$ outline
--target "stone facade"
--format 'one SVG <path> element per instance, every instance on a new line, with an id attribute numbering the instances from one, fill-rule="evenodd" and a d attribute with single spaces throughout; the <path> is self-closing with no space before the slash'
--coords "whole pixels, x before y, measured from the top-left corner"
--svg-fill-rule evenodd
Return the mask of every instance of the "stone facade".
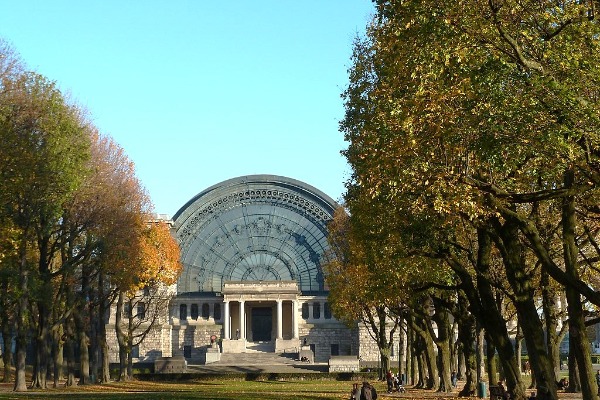
<path id="1" fill-rule="evenodd" d="M 378 346 L 369 333 L 368 329 L 361 323 L 357 325 L 358 354 L 361 361 L 370 365 L 379 362 L 380 356 Z M 393 347 L 392 345 L 390 360 L 393 362 L 397 363 L 399 359 L 399 346 L 401 330 L 398 328 L 394 334 Z M 387 331 L 386 333 L 389 337 L 389 331 L 392 327 L 391 322 L 387 326 Z"/>
<path id="2" fill-rule="evenodd" d="M 219 296 L 199 297 L 173 297 L 167 313 L 161 320 L 147 335 L 145 339 L 134 351 L 134 360 L 143 362 L 152 361 L 161 357 L 183 357 L 191 363 L 205 363 L 207 349 L 215 342 L 219 347 L 220 351 L 243 352 L 252 344 L 252 340 L 241 340 L 236 337 L 239 315 L 237 311 L 230 314 L 230 344 L 229 348 L 222 346 L 225 338 L 224 329 L 225 305 L 223 297 Z M 298 331 L 297 340 L 293 342 L 292 309 L 282 311 L 282 335 L 285 343 L 292 343 L 278 349 L 275 344 L 277 332 L 276 314 L 271 319 L 272 351 L 298 353 L 300 346 L 306 345 L 314 352 L 314 362 L 325 363 L 335 356 L 354 356 L 364 364 L 373 365 L 379 361 L 379 351 L 376 344 L 363 324 L 358 324 L 350 329 L 328 312 L 323 312 L 328 306 L 327 296 L 299 296 L 295 299 L 297 307 L 295 311 L 298 319 Z M 118 349 L 113 316 L 107 326 L 107 333 L 111 362 L 118 362 Z M 265 294 L 259 304 L 250 302 L 246 309 L 246 329 L 251 325 L 251 310 L 254 305 L 270 305 L 274 311 L 276 307 L 271 295 Z M 394 363 L 398 361 L 399 328 L 395 335 L 395 342 L 391 358 Z M 268 286 L 254 283 L 255 290 L 263 293 Z M 199 312 L 190 313 L 191 308 Z M 251 338 L 251 330 L 247 333 Z"/>

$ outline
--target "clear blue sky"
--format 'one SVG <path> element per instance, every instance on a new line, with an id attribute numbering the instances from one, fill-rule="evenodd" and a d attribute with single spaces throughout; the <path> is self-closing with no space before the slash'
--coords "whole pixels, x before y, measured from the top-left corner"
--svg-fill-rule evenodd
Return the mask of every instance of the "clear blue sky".
<path id="1" fill-rule="evenodd" d="M 13 45 L 28 67 L 53 80 L 79 104 L 88 110 L 100 131 L 113 137 L 124 149 L 136 166 L 137 174 L 152 198 L 156 212 L 172 215 L 192 197 L 209 186 L 230 178 L 251 174 L 283 175 L 311 184 L 338 201 L 342 196 L 349 169 L 339 151 L 347 146 L 337 127 L 345 112 L 340 94 L 346 85 L 353 40 L 357 33 L 362 33 L 373 12 L 371 0 L 205 0 L 124 1 L 120 0 L 75 1 L 59 0 L 1 0 L 0 5 L 0 36 Z"/>

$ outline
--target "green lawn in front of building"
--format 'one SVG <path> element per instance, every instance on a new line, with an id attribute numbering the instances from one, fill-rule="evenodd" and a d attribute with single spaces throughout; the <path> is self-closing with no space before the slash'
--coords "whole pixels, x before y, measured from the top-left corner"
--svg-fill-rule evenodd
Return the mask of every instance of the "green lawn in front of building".
<path id="1" fill-rule="evenodd" d="M 306 400 L 329 399 L 348 399 L 352 383 L 347 381 L 314 380 L 308 381 L 254 381 L 232 380 L 224 378 L 210 381 L 189 381 L 181 383 L 136 381 L 123 383 L 117 382 L 100 385 L 42 390 L 31 390 L 26 393 L 15 393 L 5 386 L 0 393 L 0 399 L 21 399 L 25 398 L 48 399 L 83 399 L 87 400 L 98 399 L 154 400 L 165 399 L 202 399 L 225 400 L 264 400 L 291 399 Z M 384 390 L 383 383 L 377 383 L 377 389 Z"/>

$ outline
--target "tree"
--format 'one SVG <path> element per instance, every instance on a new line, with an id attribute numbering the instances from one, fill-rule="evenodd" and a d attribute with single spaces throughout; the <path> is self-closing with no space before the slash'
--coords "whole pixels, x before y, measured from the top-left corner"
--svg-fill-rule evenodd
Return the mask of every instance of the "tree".
<path id="1" fill-rule="evenodd" d="M 132 349 L 143 342 L 148 333 L 164 322 L 164 318 L 168 313 L 168 306 L 173 295 L 170 285 L 174 284 L 182 271 L 178 245 L 170 233 L 170 229 L 167 223 L 163 221 L 152 221 L 142 233 L 141 254 L 139 258 L 139 266 L 133 270 L 138 271 L 137 283 L 126 290 L 120 289 L 117 306 L 117 321 L 115 326 L 119 343 L 121 367 L 120 378 L 127 380 L 132 378 Z M 127 303 L 126 321 L 122 321 L 123 312 L 119 313 Z"/>
<path id="2" fill-rule="evenodd" d="M 500 255 L 528 347 L 539 353 L 533 368 L 539 383 L 542 378 L 550 383 L 551 396 L 555 398 L 553 366 L 542 339 L 543 328 L 531 298 L 533 284 L 529 248 L 554 280 L 596 303 L 597 295 L 575 271 L 578 266 L 573 257 L 575 248 L 568 234 L 575 227 L 564 211 L 562 217 L 564 250 L 562 259 L 556 259 L 540 239 L 537 208 L 559 203 L 572 196 L 578 205 L 596 189 L 595 134 L 597 124 L 598 26 L 594 12 L 595 2 L 551 2 L 481 1 L 473 0 L 438 3 L 378 1 L 376 17 L 366 40 L 357 47 L 350 85 L 346 93 L 346 117 L 342 125 L 351 144 L 346 154 L 355 172 L 353 179 L 374 197 L 384 194 L 393 208 L 402 213 L 427 213 L 458 226 L 457 217 L 470 224 L 490 239 L 491 245 Z M 508 363 L 504 372 L 509 372 L 509 388 L 516 399 L 524 396 L 513 367 Z M 573 294 L 572 326 L 581 332 L 580 305 Z M 583 353 L 576 357 L 583 371 L 589 371 L 589 357 Z M 590 375 L 584 372 L 589 385 L 583 395 L 596 397 Z M 578 172 L 571 184 L 562 177 L 570 169 Z M 501 359 L 514 357 L 508 351 Z M 408 196 L 412 203 L 399 201 Z"/>
<path id="3" fill-rule="evenodd" d="M 393 288 L 383 285 L 373 266 L 378 260 L 374 257 L 368 256 L 363 242 L 359 241 L 351 218 L 341 206 L 335 211 L 333 220 L 328 227 L 329 234 L 328 239 L 334 254 L 330 261 L 325 265 L 327 283 L 330 289 L 329 299 L 334 315 L 351 326 L 358 321 L 364 325 L 371 337 L 377 345 L 381 359 L 380 379 L 384 378 L 386 371 L 391 367 L 390 358 L 394 337 L 400 322 L 399 317 L 392 310 L 392 305 L 399 303 L 393 302 L 385 295 L 393 292 Z"/>
<path id="4" fill-rule="evenodd" d="M 3 205 L 3 213 L 18 230 L 19 300 L 17 311 L 17 377 L 14 390 L 21 391 L 26 390 L 25 380 L 25 348 L 27 341 L 27 333 L 31 321 L 29 313 L 29 291 L 31 280 L 39 276 L 43 283 L 38 304 L 40 318 L 37 323 L 38 349 L 42 349 L 48 326 L 48 312 L 43 302 L 48 300 L 50 270 L 54 255 L 50 251 L 53 232 L 61 217 L 63 203 L 69 199 L 82 180 L 85 160 L 88 154 L 89 141 L 82 128 L 77 110 L 67 105 L 59 91 L 42 76 L 32 73 L 23 73 L 14 81 L 3 81 L 3 97 L 0 103 L 0 137 L 2 141 L 0 148 L 0 158 L 3 162 L 1 168 L 0 199 Z"/>

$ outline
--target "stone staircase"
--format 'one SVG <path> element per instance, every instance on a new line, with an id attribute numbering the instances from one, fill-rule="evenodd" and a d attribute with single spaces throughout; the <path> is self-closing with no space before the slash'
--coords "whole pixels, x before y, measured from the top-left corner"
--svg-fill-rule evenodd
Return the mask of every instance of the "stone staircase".
<path id="1" fill-rule="evenodd" d="M 323 372 L 327 371 L 327 364 L 310 364 L 298 361 L 298 353 L 274 353 L 274 344 L 267 342 L 250 343 L 246 345 L 246 352 L 242 353 L 222 353 L 219 361 L 205 365 L 188 365 L 188 372 L 195 373 L 282 373 Z"/>

